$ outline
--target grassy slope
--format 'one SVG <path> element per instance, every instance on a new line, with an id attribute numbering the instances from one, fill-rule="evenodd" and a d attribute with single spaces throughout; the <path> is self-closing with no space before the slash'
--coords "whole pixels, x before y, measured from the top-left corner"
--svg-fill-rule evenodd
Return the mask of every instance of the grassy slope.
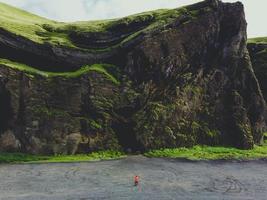
<path id="1" fill-rule="evenodd" d="M 113 151 L 103 151 L 99 152 L 95 152 L 90 154 L 76 155 L 68 155 L 48 156 L 33 155 L 18 153 L 0 153 L 0 163 L 45 163 L 66 162 L 79 162 L 90 161 L 103 160 L 116 159 L 125 157 L 125 154 L 121 152 Z"/>
<path id="2" fill-rule="evenodd" d="M 143 155 L 150 157 L 180 158 L 192 160 L 207 160 L 230 159 L 245 160 L 267 158 L 267 143 L 262 146 L 257 146 L 252 150 L 240 150 L 235 148 L 219 147 L 200 146 L 196 146 L 192 148 L 187 148 L 167 149 L 149 151 Z M 108 151 L 98 152 L 88 154 L 69 155 L 49 156 L 31 155 L 27 154 L 17 153 L 0 153 L 0 163 L 43 163 L 66 162 L 76 162 L 89 161 L 104 160 L 122 158 L 126 156 L 123 152 Z"/>
<path id="3" fill-rule="evenodd" d="M 261 44 L 262 43 L 263 44 L 267 44 L 267 37 L 259 37 L 255 38 L 250 38 L 248 39 L 248 43 L 252 43 Z"/>
<path id="4" fill-rule="evenodd" d="M 39 75 L 45 77 L 57 77 L 74 78 L 79 77 L 84 74 L 91 72 L 97 72 L 103 74 L 110 80 L 115 84 L 119 85 L 119 81 L 111 74 L 106 70 L 110 67 L 114 67 L 114 66 L 106 64 L 96 64 L 89 66 L 84 66 L 79 69 L 79 70 L 72 72 L 59 72 L 61 73 L 55 72 L 47 72 L 39 70 L 33 67 L 28 66 L 20 63 L 13 62 L 9 60 L 0 58 L 0 67 L 7 67 L 21 71 L 23 71 L 29 74 L 34 75 Z"/>
<path id="5" fill-rule="evenodd" d="M 138 14 L 119 19 L 107 20 L 82 22 L 66 23 L 49 20 L 16 8 L 0 2 L 0 27 L 10 32 L 24 37 L 38 43 L 42 43 L 47 42 L 54 45 L 58 45 L 70 47 L 77 48 L 72 42 L 69 38 L 69 34 L 71 31 L 80 32 L 84 32 L 88 33 L 93 32 L 105 32 L 114 27 L 118 25 L 126 25 L 135 22 L 143 22 L 149 20 L 152 22 L 146 27 L 144 29 L 134 33 L 127 38 L 121 43 L 123 43 L 133 38 L 140 33 L 149 31 L 160 26 L 165 26 L 166 24 L 171 22 L 179 17 L 182 13 L 187 12 L 188 14 L 192 14 L 193 19 L 198 12 L 195 10 L 190 10 L 190 12 L 187 11 L 186 8 L 172 9 L 171 10 L 165 9 Z"/>
<path id="6" fill-rule="evenodd" d="M 63 23 L 57 22 L 40 17 L 27 12 L 8 5 L 0 2 L 0 27 L 10 32 L 24 37 L 38 43 L 42 43 L 47 42 L 64 46 L 75 47 L 69 39 L 68 36 L 69 32 L 72 30 L 84 32 L 102 32 L 116 20 L 108 20 L 87 22 Z"/>
<path id="7" fill-rule="evenodd" d="M 264 144 L 261 146 L 255 146 L 255 148 L 251 150 L 242 150 L 234 148 L 222 147 L 199 146 L 196 146 L 192 148 L 185 148 L 169 149 L 153 150 L 149 152 L 148 151 L 145 155 L 149 157 L 158 157 L 179 158 L 183 158 L 191 160 L 207 160 L 228 159 L 232 159 L 245 160 L 254 159 L 267 158 L 267 140 L 265 140 Z M 265 137 L 267 137 L 267 133 L 265 133 Z"/>
<path id="8" fill-rule="evenodd" d="M 161 150 L 153 150 L 143 154 L 148 157 L 155 157 L 178 158 L 183 158 L 191 160 L 206 160 L 229 159 L 234 159 L 243 160 L 267 158 L 267 133 L 265 133 L 265 143 L 261 146 L 257 146 L 252 150 L 242 150 L 234 148 L 220 147 L 200 146 L 196 146 L 192 148 L 163 149 Z M 79 155 L 75 155 L 67 156 L 69 155 L 49 156 L 41 156 L 33 155 L 18 153 L 0 153 L 0 163 L 42 163 L 65 162 L 76 162 L 87 161 L 104 160 L 122 158 L 126 156 L 124 153 L 115 151 L 104 151 L 88 154 Z"/>
<path id="9" fill-rule="evenodd" d="M 68 46 L 72 46 L 68 39 L 66 34 L 52 34 L 54 33 L 49 34 L 45 34 L 46 30 L 41 26 L 44 24 L 49 24 L 52 26 L 58 26 L 62 24 L 54 21 L 43 18 L 25 11 L 16 8 L 3 3 L 0 3 L 0 28 L 4 29 L 8 31 L 17 35 L 22 36 L 31 40 L 38 43 L 44 43 L 45 41 L 49 41 L 52 43 L 64 45 Z"/>
<path id="10" fill-rule="evenodd" d="M 82 33 L 90 33 L 107 32 L 115 28 L 124 27 L 132 23 L 141 22 L 149 22 L 146 27 L 131 34 L 119 43 L 107 48 L 91 49 L 83 49 L 83 50 L 92 52 L 99 51 L 108 51 L 121 45 L 134 38 L 140 34 L 149 32 L 160 27 L 164 27 L 175 20 L 184 13 L 191 15 L 191 19 L 195 19 L 199 15 L 199 10 L 191 7 L 184 7 L 176 9 L 164 9 L 132 15 L 124 18 L 118 19 L 94 21 L 67 23 L 53 21 L 27 12 L 0 2 L 0 28 L 8 31 L 16 35 L 21 36 L 37 43 L 43 44 L 44 43 L 48 43 L 52 45 L 63 46 L 73 48 L 82 49 L 76 46 L 70 39 L 69 36 L 71 32 Z M 71 73 L 53 73 L 45 72 L 35 69 L 34 66 L 29 66 L 0 58 L 0 64 L 33 74 L 41 75 L 46 77 L 57 76 L 73 77 L 78 76 L 90 70 L 95 69 L 107 75 L 115 82 L 117 81 L 102 68 L 96 67 L 84 67 L 80 70 Z M 206 7 L 206 12 L 210 11 L 210 7 Z"/>
<path id="11" fill-rule="evenodd" d="M 185 148 L 169 149 L 157 150 L 151 151 L 145 154 L 146 156 L 151 157 L 158 157 L 179 158 L 183 158 L 191 160 L 207 160 L 228 159 L 242 159 L 240 160 L 254 159 L 267 158 L 267 145 L 263 145 L 265 146 L 257 146 L 252 150 L 240 150 L 235 148 L 219 147 L 200 146 L 196 146 L 190 149 Z"/>

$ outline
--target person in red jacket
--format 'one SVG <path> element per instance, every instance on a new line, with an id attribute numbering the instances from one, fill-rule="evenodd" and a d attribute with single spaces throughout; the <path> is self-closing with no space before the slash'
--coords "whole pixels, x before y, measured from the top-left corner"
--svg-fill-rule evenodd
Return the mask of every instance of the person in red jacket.
<path id="1" fill-rule="evenodd" d="M 138 186 L 140 181 L 140 177 L 139 176 L 135 176 L 134 179 L 134 185 L 137 186 Z"/>

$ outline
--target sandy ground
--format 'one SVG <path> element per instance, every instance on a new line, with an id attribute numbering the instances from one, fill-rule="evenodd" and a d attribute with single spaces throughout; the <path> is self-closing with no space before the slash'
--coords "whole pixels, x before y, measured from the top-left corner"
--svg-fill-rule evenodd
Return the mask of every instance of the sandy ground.
<path id="1" fill-rule="evenodd" d="M 267 161 L 251 161 L 247 162 L 227 161 L 194 162 L 169 159 L 147 158 L 140 156 L 131 156 L 127 158 L 119 160 L 95 162 L 83 163 L 29 164 L 7 165 L 0 165 L 0 200 L 37 200 L 41 199 L 62 200 L 100 200 L 109 199 L 120 200 L 124 199 L 135 200 L 163 200 L 167 199 L 180 200 L 189 200 L 193 199 L 202 200 L 267 200 Z M 141 178 L 141 182 L 139 187 L 133 187 L 133 176 L 138 174 Z"/>

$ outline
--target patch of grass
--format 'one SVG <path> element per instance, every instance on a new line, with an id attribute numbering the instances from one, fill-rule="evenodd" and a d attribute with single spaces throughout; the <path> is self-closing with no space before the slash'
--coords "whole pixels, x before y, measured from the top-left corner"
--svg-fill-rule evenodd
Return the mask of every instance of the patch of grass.
<path id="1" fill-rule="evenodd" d="M 261 146 L 255 146 L 255 148 L 251 150 L 242 150 L 234 148 L 226 147 L 220 147 L 200 146 L 196 146 L 192 148 L 185 148 L 167 149 L 153 150 L 146 153 L 145 154 L 146 156 L 151 157 L 157 157 L 178 158 L 183 158 L 191 160 L 207 160 L 230 159 L 245 160 L 254 159 L 267 158 L 267 141 L 265 141 L 265 144 Z"/>
<path id="2" fill-rule="evenodd" d="M 256 38 L 252 38 L 248 39 L 248 43 L 264 44 L 267 44 L 267 37 L 258 37 Z"/>
<path id="3" fill-rule="evenodd" d="M 43 18 L 25 11 L 8 5 L 3 3 L 0 3 L 0 28 L 2 28 L 8 31 L 17 35 L 22 36 L 31 40 L 37 43 L 43 43 L 46 41 L 51 40 L 51 43 L 56 42 L 54 43 L 59 43 L 63 45 L 69 46 L 73 46 L 70 42 L 67 36 L 67 34 L 65 34 L 64 38 L 62 34 L 54 35 L 45 35 L 45 33 L 49 33 L 43 28 L 42 24 L 49 24 L 55 27 L 60 26 L 64 23 L 57 22 Z M 39 33 L 44 33 L 42 34 L 37 34 Z"/>
<path id="4" fill-rule="evenodd" d="M 50 74 L 56 74 L 58 73 L 53 73 L 42 71 L 37 69 L 24 64 L 15 62 L 5 59 L 0 58 L 0 63 L 1 67 L 7 67 L 21 71 L 25 72 L 29 74 L 36 75 L 44 76 L 45 77 L 49 77 Z"/>
<path id="5" fill-rule="evenodd" d="M 138 35 L 147 33 L 159 28 L 163 28 L 167 25 L 171 23 L 183 14 L 190 15 L 190 14 L 198 15 L 197 10 L 192 9 L 192 6 L 184 7 L 176 9 L 162 9 L 133 15 L 119 19 L 113 19 L 93 21 L 88 21 L 69 23 L 58 22 L 43 18 L 0 2 L 0 28 L 4 29 L 16 35 L 24 37 L 39 44 L 48 43 L 52 45 L 63 46 L 80 49 L 87 51 L 108 51 L 114 48 L 116 48 L 133 39 Z M 122 41 L 118 41 L 118 43 L 106 48 L 101 48 L 91 49 L 78 47 L 70 38 L 70 34 L 74 32 L 79 33 L 84 33 L 88 34 L 93 33 L 105 33 L 123 29 L 122 27 L 126 28 L 132 24 L 137 24 L 135 23 L 146 24 L 132 33 Z"/>
<path id="6" fill-rule="evenodd" d="M 68 162 L 77 162 L 94 161 L 105 160 L 116 159 L 125 157 L 125 154 L 121 152 L 117 151 L 113 151 L 109 150 L 111 151 L 104 151 L 96 152 L 88 154 L 70 155 L 47 156 L 33 155 L 18 153 L 0 153 L 0 163 L 54 163 L 61 162 L 59 163 Z"/>
<path id="7" fill-rule="evenodd" d="M 119 85 L 120 83 L 112 74 L 108 72 L 109 68 L 115 67 L 113 65 L 101 64 L 95 64 L 91 66 L 87 66 L 84 68 L 88 68 L 84 70 L 91 71 L 95 71 L 103 74 L 110 80 L 114 83 L 114 84 Z"/>
<path id="8" fill-rule="evenodd" d="M 0 57 L 0 66 L 4 67 L 8 67 L 33 75 L 39 75 L 45 77 L 59 77 L 72 78 L 76 78 L 81 76 L 84 74 L 91 72 L 97 72 L 103 74 L 116 85 L 118 85 L 121 83 L 108 71 L 112 71 L 111 68 L 116 68 L 116 66 L 108 64 L 102 64 L 86 65 L 82 67 L 78 70 L 73 72 L 50 72 L 42 71 L 30 66 L 23 64 L 11 61 L 6 59 L 1 59 Z"/>

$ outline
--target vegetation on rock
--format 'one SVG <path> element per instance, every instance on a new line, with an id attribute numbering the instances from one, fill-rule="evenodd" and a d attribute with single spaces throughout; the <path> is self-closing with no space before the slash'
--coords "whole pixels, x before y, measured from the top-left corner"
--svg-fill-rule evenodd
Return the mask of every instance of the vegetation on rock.
<path id="1" fill-rule="evenodd" d="M 22 36 L 35 42 L 43 44 L 48 43 L 52 45 L 57 45 L 75 48 L 90 49 L 94 51 L 98 49 L 109 50 L 112 46 L 115 47 L 121 45 L 126 42 L 141 34 L 144 34 L 174 22 L 179 16 L 186 14 L 187 18 L 183 20 L 184 22 L 194 18 L 201 14 L 199 9 L 192 6 L 172 10 L 166 9 L 162 9 L 155 11 L 147 12 L 130 16 L 120 19 L 114 19 L 97 21 L 66 23 L 54 21 L 40 17 L 19 9 L 10 6 L 0 2 L 0 11 L 1 13 L 0 18 L 1 28 L 18 36 Z M 90 48 L 83 48 L 87 45 L 76 43 L 79 39 L 91 40 L 92 43 L 94 38 L 98 40 L 100 44 Z M 110 35 L 120 33 L 118 41 L 114 41 L 112 45 L 108 45 L 103 48 L 100 47 L 102 41 L 109 40 Z M 211 11 L 208 4 L 206 7 L 201 8 L 203 13 Z M 96 36 L 98 34 L 100 37 Z M 103 39 L 101 39 L 102 35 Z"/>
<path id="2" fill-rule="evenodd" d="M 234 148 L 226 147 L 222 147 L 200 146 L 195 146 L 192 148 L 183 148 L 169 149 L 153 150 L 146 153 L 145 154 L 146 156 L 151 157 L 156 157 L 177 158 L 182 158 L 192 160 L 204 160 L 233 159 L 241 160 L 260 159 L 266 159 L 267 157 L 267 140 L 265 140 L 264 144 L 260 146 L 255 146 L 254 149 L 250 150 L 242 150 Z"/>
<path id="3" fill-rule="evenodd" d="M 65 23 L 48 20 L 0 3 L 0 143 L 0 151 L 18 152 L 26 152 L 34 154 L 70 154 L 109 150 L 140 151 L 165 148 L 192 147 L 196 145 L 218 145 L 233 146 L 244 149 L 251 149 L 256 144 L 261 144 L 266 126 L 265 119 L 265 104 L 247 52 L 246 41 L 246 24 L 242 3 L 226 4 L 216 0 L 206 0 L 199 3 L 176 9 L 151 11 L 118 19 L 100 21 Z"/>
<path id="4" fill-rule="evenodd" d="M 250 38 L 248 39 L 248 43 L 261 44 L 267 44 L 267 37 L 259 37 L 257 38 Z"/>
<path id="5" fill-rule="evenodd" d="M 117 159 L 125 157 L 125 155 L 123 152 L 111 151 L 102 151 L 98 152 L 94 152 L 89 154 L 71 155 L 60 155 L 50 156 L 34 155 L 19 153 L 0 153 L 0 163 L 56 163 L 61 162 L 59 163 L 70 162 L 78 162 L 95 161 L 104 160 Z"/>
<path id="6" fill-rule="evenodd" d="M 248 40 L 248 49 L 250 53 L 251 58 L 256 77 L 257 77 L 264 96 L 265 97 L 265 101 L 267 101 L 267 37 L 261 37 L 259 38 L 252 38 Z"/>
<path id="7" fill-rule="evenodd" d="M 115 66 L 107 64 L 96 64 L 89 66 L 84 66 L 79 69 L 79 70 L 72 72 L 48 72 L 39 70 L 33 67 L 28 66 L 24 64 L 13 62 L 9 60 L 0 58 L 0 65 L 4 67 L 8 67 L 14 69 L 33 75 L 39 75 L 43 76 L 47 78 L 58 77 L 72 78 L 76 78 L 93 71 L 99 73 L 103 74 L 115 84 L 119 84 L 119 82 L 113 75 L 108 72 L 113 70 L 112 69 L 112 68 L 116 68 Z"/>

